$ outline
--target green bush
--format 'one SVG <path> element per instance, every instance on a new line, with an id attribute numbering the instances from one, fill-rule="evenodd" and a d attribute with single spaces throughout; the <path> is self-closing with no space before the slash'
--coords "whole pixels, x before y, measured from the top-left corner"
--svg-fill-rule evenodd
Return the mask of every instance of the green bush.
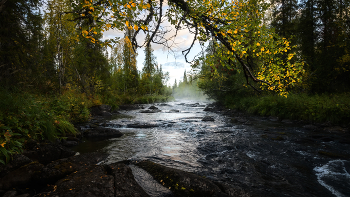
<path id="1" fill-rule="evenodd" d="M 337 124 L 341 124 L 343 123 L 347 124 L 350 119 L 350 96 L 348 92 L 347 94 L 331 95 L 312 95 L 312 96 L 304 94 L 290 94 L 287 98 L 275 95 L 240 97 L 239 98 L 232 96 L 226 97 L 224 102 L 228 107 L 246 111 L 249 113 L 265 116 L 277 116 L 283 119 L 287 118 L 290 119 L 299 119 L 314 122 L 329 122 Z"/>
<path id="2" fill-rule="evenodd" d="M 51 104 L 49 99 L 40 98 L 28 93 L 22 92 L 9 92 L 4 90 L 0 90 L 0 163 L 7 163 L 10 159 L 12 154 L 19 153 L 23 150 L 23 145 L 27 140 L 32 139 L 40 141 L 41 140 L 52 140 L 63 137 L 69 133 L 75 134 L 76 130 L 72 124 L 62 116 L 68 108 L 63 105 L 60 100 L 56 101 L 55 99 L 52 103 L 60 103 L 61 107 L 60 111 L 50 109 Z"/>

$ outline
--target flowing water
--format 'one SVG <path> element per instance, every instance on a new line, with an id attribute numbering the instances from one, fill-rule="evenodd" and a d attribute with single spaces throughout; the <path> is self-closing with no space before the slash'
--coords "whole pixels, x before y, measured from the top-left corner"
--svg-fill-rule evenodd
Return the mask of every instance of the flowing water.
<path id="1" fill-rule="evenodd" d="M 219 113 L 204 111 L 205 106 L 209 104 L 204 102 L 198 103 L 191 101 L 182 101 L 155 105 L 162 112 L 154 113 L 139 113 L 142 110 L 120 111 L 133 117 L 109 120 L 105 125 L 119 130 L 125 135 L 119 138 L 115 138 L 103 141 L 86 141 L 74 149 L 80 152 L 103 151 L 110 155 L 104 163 L 111 163 L 124 160 L 141 160 L 146 159 L 170 167 L 192 172 L 218 182 L 221 182 L 236 188 L 240 188 L 249 196 L 350 196 L 350 143 L 348 133 L 335 133 L 316 130 L 310 131 L 291 121 L 278 121 L 274 119 L 259 117 L 244 117 L 232 118 Z M 215 121 L 201 121 L 206 116 L 212 117 Z M 132 128 L 136 125 L 143 125 L 148 128 Z M 143 105 L 146 109 L 152 105 Z M 170 110 L 180 110 L 178 112 Z"/>

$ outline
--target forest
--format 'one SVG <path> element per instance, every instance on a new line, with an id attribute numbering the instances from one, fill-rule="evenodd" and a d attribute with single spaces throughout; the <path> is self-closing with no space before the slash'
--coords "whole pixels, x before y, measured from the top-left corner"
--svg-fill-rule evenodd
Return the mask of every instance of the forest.
<path id="1" fill-rule="evenodd" d="M 21 0 L 17 1 L 0 1 L 0 135 L 0 163 L 9 161 L 10 155 L 21 151 L 23 144 L 28 140 L 51 140 L 64 137 L 66 133 L 76 133 L 73 123 L 89 121 L 90 115 L 89 107 L 106 103 L 116 109 L 120 104 L 143 103 L 149 103 L 171 99 L 171 89 L 165 86 L 168 74 L 162 71 L 162 67 L 156 61 L 151 44 L 144 47 L 145 57 L 143 70 L 138 71 L 136 59 L 137 53 L 132 47 L 130 40 L 133 30 L 126 28 L 125 35 L 112 46 L 102 46 L 98 43 L 102 38 L 102 33 L 95 33 L 89 38 L 77 37 L 77 32 L 83 27 L 91 25 L 83 21 L 73 21 L 71 15 L 64 13 L 72 10 L 70 2 L 66 0 L 58 1 Z"/>
<path id="2" fill-rule="evenodd" d="M 193 88 L 192 92 L 201 89 L 211 98 L 223 103 L 228 107 L 242 110 L 256 114 L 312 121 L 338 123 L 348 123 L 350 116 L 350 17 L 350 0 L 273 0 L 269 1 L 255 0 L 170 0 L 166 2 L 162 0 L 75 0 L 0 0 L 0 151 L 0 162 L 5 163 L 10 159 L 10 155 L 21 151 L 24 143 L 31 139 L 40 140 L 64 138 L 65 134 L 76 132 L 72 123 L 88 121 L 90 115 L 89 108 L 95 105 L 108 104 L 117 109 L 119 104 L 149 103 L 171 99 L 171 94 L 184 94 L 185 87 Z M 177 32 L 186 29 L 195 36 L 190 47 L 182 51 L 186 61 L 192 65 L 194 71 L 189 74 L 184 73 L 184 78 L 171 88 L 165 86 L 168 75 L 157 62 L 152 52 L 152 44 L 160 44 L 171 50 L 172 37 L 167 36 L 170 31 Z M 139 72 L 136 67 L 137 49 L 143 47 L 146 55 L 143 70 Z M 111 29 L 123 31 L 125 35 L 121 38 L 103 39 L 103 33 Z M 193 60 L 188 57 L 197 41 L 203 48 Z M 163 26 L 165 20 L 172 25 L 173 30 Z M 142 32 L 146 37 L 141 43 L 139 37 Z"/>
<path id="3" fill-rule="evenodd" d="M 179 86 L 175 84 L 176 92 L 183 92 L 185 85 L 194 88 L 188 81 L 195 79 L 197 85 L 206 95 L 215 100 L 223 103 L 231 109 L 236 109 L 259 115 L 279 117 L 281 119 L 299 119 L 314 122 L 320 122 L 346 125 L 350 117 L 350 53 L 350 44 L 349 40 L 350 30 L 350 1 L 321 1 L 305 0 L 301 1 L 293 0 L 271 0 L 262 22 L 267 28 L 275 30 L 269 34 L 275 33 L 291 46 L 290 52 L 273 57 L 262 57 L 264 53 L 268 54 L 274 46 L 264 46 L 257 42 L 258 49 L 254 48 L 241 49 L 240 53 L 247 54 L 246 61 L 251 70 L 243 69 L 239 62 L 235 61 L 231 57 L 221 58 L 230 51 L 225 44 L 217 38 L 210 39 L 208 46 L 200 53 L 199 58 L 191 64 L 196 72 L 189 78 L 185 76 Z M 298 76 L 293 79 L 286 79 L 286 75 L 282 73 L 274 73 L 272 65 L 273 61 L 280 61 L 282 65 L 280 69 L 288 72 L 288 67 L 299 62 L 303 65 Z M 262 82 L 255 83 L 264 78 L 277 84 L 276 86 L 270 85 L 264 87 Z M 250 71 L 256 74 L 258 80 L 250 76 Z M 282 84 L 288 94 L 284 94 L 283 89 L 277 85 Z M 245 36 L 243 32 L 238 36 Z M 265 77 L 263 72 L 268 72 Z M 259 30 L 253 33 L 260 33 Z"/>

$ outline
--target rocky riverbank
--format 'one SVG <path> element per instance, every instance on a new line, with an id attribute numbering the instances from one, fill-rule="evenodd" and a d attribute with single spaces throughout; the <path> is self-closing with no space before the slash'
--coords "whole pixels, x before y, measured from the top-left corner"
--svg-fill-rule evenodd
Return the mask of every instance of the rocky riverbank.
<path id="1" fill-rule="evenodd" d="M 144 190 L 136 181 L 129 165 L 133 164 L 149 172 L 159 183 L 165 185 L 164 189 L 169 190 L 166 196 L 230 196 L 225 190 L 221 190 L 219 186 L 207 179 L 194 174 L 162 166 L 149 161 L 134 162 L 126 161 L 105 165 L 97 165 L 107 157 L 108 155 L 98 152 L 79 155 L 58 143 L 41 143 L 31 142 L 31 148 L 20 155 L 15 155 L 13 160 L 5 166 L 1 166 L 0 171 L 0 194 L 4 197 L 30 197 L 37 196 L 42 197 L 46 196 L 67 197 L 80 196 L 113 197 L 117 196 L 144 197 L 149 196 Z"/>
<path id="2" fill-rule="evenodd" d="M 121 106 L 121 110 L 132 110 L 138 114 L 148 113 L 144 117 L 161 113 L 172 115 L 176 115 L 180 113 L 188 114 L 176 108 L 182 105 L 188 108 L 197 108 L 201 111 L 210 112 L 208 116 L 180 117 L 178 124 L 184 124 L 184 130 L 193 131 L 186 127 L 192 123 L 201 124 L 210 124 L 217 121 L 218 117 L 228 117 L 223 127 L 219 127 L 213 131 L 213 135 L 231 135 L 236 133 L 229 128 L 236 128 L 246 134 L 250 133 L 249 142 L 259 144 L 259 147 L 245 145 L 243 137 L 239 142 L 226 144 L 221 139 L 220 144 L 213 145 L 214 141 L 207 142 L 203 139 L 195 151 L 202 151 L 205 156 L 199 159 L 209 170 L 227 161 L 230 165 L 222 169 L 218 177 L 236 177 L 228 184 L 212 177 L 208 179 L 205 172 L 199 176 L 195 174 L 157 164 L 148 160 L 132 160 L 104 163 L 108 155 L 101 152 L 96 152 L 85 154 L 76 153 L 69 148 L 78 144 L 83 137 L 98 140 L 122 137 L 126 129 L 165 129 L 174 128 L 177 122 L 170 121 L 146 121 L 134 120 L 123 122 L 108 122 L 112 120 L 129 116 L 112 110 L 106 105 L 97 106 L 91 109 L 93 117 L 89 123 L 76 125 L 79 131 L 78 136 L 70 136 L 61 141 L 40 143 L 33 141 L 27 143 L 23 154 L 14 156 L 14 160 L 5 166 L 0 166 L 0 196 L 9 197 L 58 196 L 256 196 L 267 195 L 274 191 L 276 196 L 286 189 L 299 188 L 291 194 L 307 194 L 310 188 L 298 182 L 307 183 L 313 188 L 318 188 L 314 196 L 326 192 L 313 176 L 314 166 L 309 160 L 313 159 L 320 163 L 328 162 L 329 158 L 335 162 L 342 162 L 347 165 L 346 161 L 349 157 L 347 151 L 338 150 L 331 142 L 345 146 L 350 143 L 349 128 L 326 124 L 318 124 L 289 120 L 282 120 L 277 117 L 256 117 L 242 112 L 226 109 L 218 104 L 201 105 L 197 103 L 189 104 L 181 103 L 167 108 L 160 104 L 146 108 L 142 105 L 131 105 Z M 268 148 L 273 145 L 285 149 L 283 153 L 287 152 L 301 162 L 295 164 L 286 157 L 280 158 L 278 151 L 274 148 Z M 260 123 L 269 124 L 297 125 L 303 131 L 297 134 L 291 130 L 274 126 L 264 126 Z M 217 149 L 227 151 L 221 157 L 219 153 L 214 154 Z M 297 148 L 287 148 L 286 143 L 291 143 L 295 146 L 302 145 Z M 262 149 L 270 153 L 259 158 Z M 202 136 L 205 131 L 199 130 L 197 134 Z M 257 124 L 258 130 L 250 127 Z M 307 154 L 315 155 L 309 158 Z M 332 185 L 325 180 L 325 184 Z M 205 138 L 211 139 L 208 134 Z M 234 158 L 231 163 L 230 157 Z M 265 160 L 270 158 L 269 162 Z"/>
<path id="3" fill-rule="evenodd" d="M 119 130 L 104 127 L 106 119 L 113 118 L 120 116 L 126 116 L 116 111 L 111 112 L 109 106 L 105 105 L 92 107 L 91 112 L 93 116 L 90 122 L 86 124 L 76 125 L 79 131 L 78 136 L 69 136 L 65 140 L 52 142 L 42 142 L 30 141 L 26 143 L 25 150 L 22 154 L 14 155 L 13 160 L 6 165 L 0 166 L 0 195 L 4 197 L 62 196 L 66 197 L 73 196 L 125 196 L 136 197 L 149 196 L 140 185 L 136 181 L 132 169 L 142 168 L 148 172 L 160 183 L 158 186 L 167 191 L 163 196 L 229 196 L 231 191 L 227 193 L 223 186 L 219 186 L 207 179 L 194 174 L 170 168 L 148 161 L 126 161 L 114 163 L 106 165 L 103 164 L 99 165 L 108 155 L 98 152 L 82 154 L 72 151 L 69 147 L 77 145 L 82 138 L 91 138 L 95 140 L 120 137 L 123 135 Z M 128 125 L 134 128 L 147 128 L 156 127 L 157 125 L 136 125 Z M 140 106 L 122 106 L 123 109 L 144 109 Z M 157 113 L 159 110 L 154 107 L 151 112 Z M 133 166 L 131 169 L 129 165 Z"/>

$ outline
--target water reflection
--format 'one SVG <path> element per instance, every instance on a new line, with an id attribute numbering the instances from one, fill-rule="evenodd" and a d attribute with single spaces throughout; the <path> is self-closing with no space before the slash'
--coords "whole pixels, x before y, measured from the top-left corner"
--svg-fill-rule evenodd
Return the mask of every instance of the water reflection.
<path id="1" fill-rule="evenodd" d="M 257 196 L 327 196 L 338 193 L 329 190 L 320 180 L 324 182 L 331 180 L 349 181 L 348 173 L 341 176 L 325 176 L 321 173 L 321 169 L 314 166 L 321 166 L 333 159 L 317 155 L 320 149 L 339 152 L 343 155 L 350 155 L 350 144 L 345 144 L 320 142 L 309 137 L 309 133 L 297 125 L 287 125 L 283 123 L 262 118 L 250 118 L 249 125 L 231 123 L 229 118 L 215 113 L 203 111 L 204 107 L 194 107 L 197 105 L 177 105 L 181 102 L 173 102 L 165 106 L 155 105 L 162 111 L 158 113 L 139 113 L 140 110 L 127 111 L 121 112 L 136 118 L 126 118 L 111 120 L 109 125 L 113 129 L 113 125 L 125 135 L 121 137 L 100 142 L 87 142 L 79 148 L 80 152 L 87 152 L 99 149 L 110 154 L 105 163 L 111 163 L 128 159 L 133 160 L 147 159 L 167 166 L 197 173 L 215 180 L 245 188 Z M 336 192 L 343 194 L 350 194 L 350 188 L 338 185 L 332 186 Z M 153 125 L 153 128 L 128 128 L 132 124 L 138 124 Z M 210 116 L 214 118 L 214 122 L 202 122 L 204 116 Z M 169 113 L 171 109 L 180 111 L 175 113 Z M 207 104 L 200 102 L 197 106 Z M 146 109 L 152 105 L 145 105 Z"/>

